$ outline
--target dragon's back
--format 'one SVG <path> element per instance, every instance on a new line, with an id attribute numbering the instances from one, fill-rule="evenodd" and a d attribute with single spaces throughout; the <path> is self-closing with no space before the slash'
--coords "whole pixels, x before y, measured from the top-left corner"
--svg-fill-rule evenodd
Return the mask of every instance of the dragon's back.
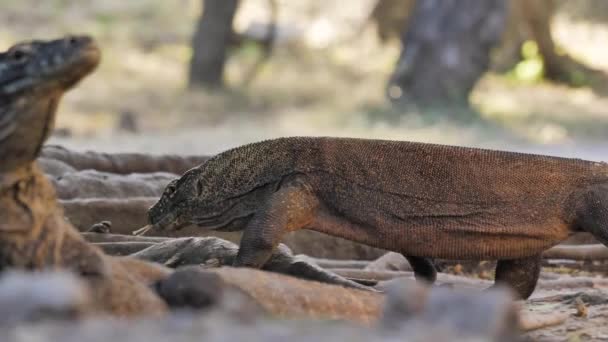
<path id="1" fill-rule="evenodd" d="M 339 178 L 363 187 L 389 193 L 459 202 L 500 202 L 508 199 L 535 196 L 543 196 L 607 178 L 608 168 L 607 164 L 581 160 L 512 152 L 453 146 L 410 142 L 337 138 L 310 138 L 316 142 L 309 144 L 315 148 L 313 167 L 330 178 Z M 302 161 L 305 165 L 311 161 Z"/>
<path id="2" fill-rule="evenodd" d="M 218 155 L 202 166 L 213 170 L 213 177 L 221 177 L 222 193 L 239 195 L 264 184 L 278 182 L 291 174 L 307 174 L 324 191 L 329 191 L 337 186 L 362 188 L 368 191 L 442 202 L 463 203 L 482 203 L 489 204 L 524 198 L 543 198 L 551 194 L 566 192 L 580 185 L 606 179 L 608 168 L 607 164 L 581 160 L 511 152 L 432 144 L 398 141 L 324 137 L 289 137 L 263 141 L 241 146 Z"/>
<path id="3" fill-rule="evenodd" d="M 512 257 L 517 258 L 529 256 L 557 243 L 570 234 L 568 203 L 571 194 L 587 185 L 606 180 L 607 164 L 579 160 L 500 151 L 407 142 L 326 138 L 314 138 L 314 152 L 301 161 L 307 165 L 298 168 L 308 174 L 314 188 L 334 223 L 322 229 L 328 233 L 387 249 L 419 256 L 472 259 Z"/>

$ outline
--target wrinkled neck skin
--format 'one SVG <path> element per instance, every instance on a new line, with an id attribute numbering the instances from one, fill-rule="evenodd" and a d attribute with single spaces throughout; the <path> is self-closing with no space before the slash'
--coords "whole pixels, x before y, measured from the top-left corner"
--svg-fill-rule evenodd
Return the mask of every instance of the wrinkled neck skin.
<path id="1" fill-rule="evenodd" d="M 261 208 L 268 200 L 277 188 L 278 183 L 270 183 L 252 190 L 244 194 L 237 197 L 227 199 L 224 201 L 213 210 L 206 209 L 203 202 L 192 211 L 192 216 L 191 223 L 203 228 L 213 230 L 225 232 L 241 231 L 245 228 L 251 219 Z"/>
<path id="2" fill-rule="evenodd" d="M 0 98 L 0 161 L 0 172 L 9 172 L 21 167 L 35 160 L 43 144 L 48 137 L 54 126 L 55 114 L 62 92 L 58 91 L 51 91 L 44 94 L 29 93 L 16 95 L 11 98 Z"/>
<path id="3" fill-rule="evenodd" d="M 0 243 L 0 270 L 7 268 L 15 268 L 39 270 L 45 268 L 67 268 L 79 274 L 98 276 L 107 272 L 107 267 L 100 250 L 87 244 L 80 234 L 70 223 L 65 220 L 62 208 L 56 203 L 55 189 L 35 162 L 10 172 L 0 174 Z"/>
<path id="4" fill-rule="evenodd" d="M 15 267 L 35 268 L 43 264 L 53 263 L 46 257 L 55 258 L 57 253 L 41 253 L 42 249 L 52 248 L 57 245 L 57 241 L 63 239 L 63 234 L 59 234 L 57 229 L 49 227 L 47 223 L 55 213 L 57 209 L 54 189 L 37 165 L 35 163 L 17 169 L 11 172 L 0 173 L 0 222 L 0 268 Z"/>

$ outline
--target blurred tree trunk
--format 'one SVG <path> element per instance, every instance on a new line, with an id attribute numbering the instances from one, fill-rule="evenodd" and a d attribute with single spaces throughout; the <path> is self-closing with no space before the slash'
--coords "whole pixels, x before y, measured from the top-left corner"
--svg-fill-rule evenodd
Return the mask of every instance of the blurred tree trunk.
<path id="1" fill-rule="evenodd" d="M 508 12 L 506 20 L 506 26 L 500 43 L 495 49 L 492 55 L 491 62 L 491 69 L 498 72 L 507 72 L 516 66 L 522 59 L 522 46 L 526 41 L 531 39 L 527 26 L 526 18 L 522 13 L 520 6 L 522 1 L 518 0 L 510 0 L 508 6 Z M 551 1 L 549 0 L 540 0 L 543 1 Z"/>
<path id="2" fill-rule="evenodd" d="M 408 26 L 402 36 L 403 49 L 387 89 L 389 98 L 396 104 L 445 105 L 461 104 L 468 105 L 469 94 L 476 83 L 489 66 L 491 48 L 499 42 L 505 26 L 506 2 L 502 0 L 417 0 Z"/>
<path id="3" fill-rule="evenodd" d="M 505 71 L 512 69 L 522 58 L 521 53 L 521 47 L 524 42 L 530 40 L 535 41 L 544 64 L 544 77 L 549 80 L 561 82 L 575 86 L 588 81 L 598 80 L 603 82 L 603 72 L 596 70 L 581 63 L 564 53 L 559 53 L 551 31 L 551 22 L 559 4 L 554 0 L 510 0 L 509 18 L 504 39 L 494 59 L 494 70 Z"/>
<path id="4" fill-rule="evenodd" d="M 537 44 L 539 51 L 543 58 L 544 64 L 544 76 L 548 79 L 565 83 L 576 86 L 584 80 L 599 76 L 603 73 L 585 65 L 575 60 L 567 54 L 558 54 L 554 40 L 551 31 L 551 21 L 556 10 L 556 4 L 554 0 L 513 0 L 517 3 L 516 7 L 519 11 L 518 15 L 525 18 L 527 33 Z"/>
<path id="5" fill-rule="evenodd" d="M 368 19 L 370 21 L 375 22 L 378 37 L 382 43 L 385 43 L 392 39 L 398 39 L 402 36 L 403 28 L 409 26 L 408 21 L 416 0 L 377 0 L 377 1 Z"/>
<path id="6" fill-rule="evenodd" d="M 554 41 L 550 30 L 551 20 L 555 11 L 555 2 L 552 0 L 514 0 L 517 4 L 515 7 L 518 11 L 517 15 L 524 18 L 525 26 L 531 39 L 535 40 L 540 52 L 543 57 L 546 77 L 552 80 L 558 80 L 562 78 L 567 66 L 563 64 L 567 62 L 563 58 L 557 54 Z"/>
<path id="7" fill-rule="evenodd" d="M 203 12 L 198 22 L 197 27 L 192 40 L 193 53 L 190 65 L 189 78 L 189 87 L 200 86 L 214 88 L 223 87 L 223 80 L 224 68 L 227 56 L 227 51 L 233 35 L 232 23 L 238 6 L 239 0 L 205 0 L 203 4 Z"/>

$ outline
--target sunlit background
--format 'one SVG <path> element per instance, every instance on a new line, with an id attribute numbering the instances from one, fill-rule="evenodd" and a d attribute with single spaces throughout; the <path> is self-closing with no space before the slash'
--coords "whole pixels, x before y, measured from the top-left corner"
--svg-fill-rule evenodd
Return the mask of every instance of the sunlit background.
<path id="1" fill-rule="evenodd" d="M 273 2 L 264 0 L 241 0 L 233 22 L 234 36 L 241 38 L 229 44 L 222 84 L 214 87 L 189 87 L 188 80 L 193 36 L 203 9 L 201 0 L 114 0 L 78 1 L 0 0 L 0 50 L 19 41 L 40 38 L 52 38 L 69 33 L 91 33 L 99 42 L 103 51 L 103 62 L 98 70 L 65 98 L 59 112 L 57 129 L 51 141 L 82 150 L 207 154 L 245 143 L 278 136 L 309 135 L 327 135 L 409 140 L 536 152 L 598 160 L 608 160 L 605 156 L 608 146 L 608 86 L 604 72 L 608 71 L 608 2 L 600 0 L 554 1 L 555 8 L 548 8 L 551 1 L 536 1 L 548 15 L 546 21 L 537 20 L 534 27 L 522 17 L 515 0 L 507 10 L 503 39 L 491 51 L 491 64 L 476 84 L 468 99 L 470 108 L 452 107 L 397 106 L 386 98 L 387 83 L 395 69 L 402 47 L 400 37 L 417 21 L 408 0 L 293 1 L 283 0 Z M 554 55 L 568 58 L 560 79 L 547 77 L 546 52 L 529 31 L 548 29 L 555 44 Z M 276 22 L 272 53 L 264 61 L 264 43 L 274 18 Z M 523 33 L 513 38 L 513 29 Z"/>

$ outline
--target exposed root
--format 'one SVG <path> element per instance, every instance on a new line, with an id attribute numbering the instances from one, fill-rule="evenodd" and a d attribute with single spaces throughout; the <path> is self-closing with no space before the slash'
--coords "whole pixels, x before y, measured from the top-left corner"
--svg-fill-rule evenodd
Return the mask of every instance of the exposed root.
<path id="1" fill-rule="evenodd" d="M 166 172 L 180 175 L 190 169 L 207 161 L 210 157 L 206 156 L 152 155 L 136 153 L 118 153 L 114 154 L 94 152 L 90 151 L 84 152 L 76 152 L 57 145 L 48 145 L 43 147 L 40 157 L 58 160 L 72 167 L 77 170 L 94 170 L 118 174 L 143 173 Z"/>
<path id="2" fill-rule="evenodd" d="M 68 173 L 56 178 L 50 178 L 53 184 L 59 199 L 83 199 L 98 198 L 119 199 L 143 197 L 160 197 L 162 194 L 167 184 L 178 177 L 177 175 L 168 173 L 158 173 L 138 174 L 120 175 L 89 170 L 72 173 Z"/>
<path id="3" fill-rule="evenodd" d="M 520 315 L 519 324 L 520 329 L 524 331 L 530 331 L 563 324 L 567 320 L 570 315 L 566 313 L 560 313 L 546 314 L 548 313 L 538 314 L 527 313 Z"/>
<path id="4" fill-rule="evenodd" d="M 93 245 L 98 247 L 102 249 L 106 254 L 114 256 L 124 256 L 132 254 L 152 246 L 156 244 L 155 242 L 113 242 L 109 243 L 94 243 Z"/>
<path id="5" fill-rule="evenodd" d="M 543 258 L 548 259 L 558 259 L 581 260 L 608 260 L 608 247 L 600 244 L 596 244 L 592 245 L 568 246 L 561 245 L 551 248 L 543 253 Z"/>

